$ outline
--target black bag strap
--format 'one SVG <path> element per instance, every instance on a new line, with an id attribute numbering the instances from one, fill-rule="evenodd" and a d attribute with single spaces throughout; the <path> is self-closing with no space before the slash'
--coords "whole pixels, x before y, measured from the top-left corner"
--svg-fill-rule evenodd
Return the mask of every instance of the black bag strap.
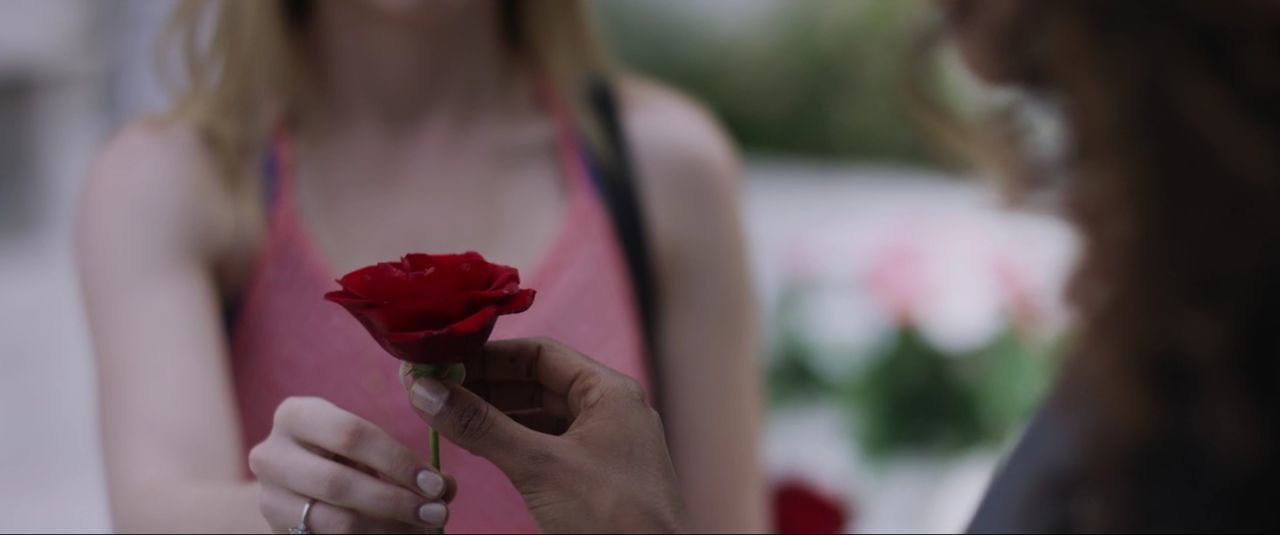
<path id="1" fill-rule="evenodd" d="M 597 188 L 608 210 L 624 251 L 632 283 L 635 301 L 642 326 L 648 375 L 655 407 L 661 412 L 663 401 L 662 377 L 657 342 L 657 292 L 650 249 L 626 139 L 620 121 L 617 101 L 614 89 L 607 79 L 593 76 L 588 83 L 588 99 L 600 127 L 604 143 L 604 154 L 594 154 L 595 171 L 594 178 Z"/>

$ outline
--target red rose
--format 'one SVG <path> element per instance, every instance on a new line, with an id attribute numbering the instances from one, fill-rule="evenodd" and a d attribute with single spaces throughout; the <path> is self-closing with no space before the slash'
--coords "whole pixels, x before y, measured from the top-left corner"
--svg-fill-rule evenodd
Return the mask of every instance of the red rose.
<path id="1" fill-rule="evenodd" d="M 327 293 L 324 298 L 341 305 L 361 323 L 386 351 L 397 358 L 415 364 L 447 364 L 457 362 L 480 351 L 495 326 L 498 316 L 522 312 L 532 306 L 535 290 L 519 288 L 519 275 L 517 269 L 487 262 L 479 253 L 468 252 L 454 255 L 409 254 L 397 262 L 385 262 L 353 271 L 337 281 L 343 289 Z"/>
<path id="2" fill-rule="evenodd" d="M 783 534 L 832 534 L 845 532 L 848 522 L 848 515 L 844 505 L 816 491 L 810 486 L 794 481 L 789 481 L 777 486 L 773 491 L 775 532 Z"/>

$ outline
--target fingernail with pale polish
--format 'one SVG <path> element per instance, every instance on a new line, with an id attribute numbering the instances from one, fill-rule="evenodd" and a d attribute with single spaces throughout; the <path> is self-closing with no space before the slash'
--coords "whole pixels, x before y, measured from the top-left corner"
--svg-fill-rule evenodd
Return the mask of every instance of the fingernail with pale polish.
<path id="1" fill-rule="evenodd" d="M 445 482 L 441 476 L 429 470 L 424 470 L 419 472 L 416 478 L 417 485 L 427 497 L 433 498 L 437 498 L 441 496 L 445 489 Z"/>
<path id="2" fill-rule="evenodd" d="M 449 390 L 443 383 L 429 378 L 424 377 L 416 380 L 410 388 L 411 403 L 418 409 L 431 415 L 437 414 L 447 401 L 449 394 Z"/>
<path id="3" fill-rule="evenodd" d="M 420 519 L 425 523 L 431 526 L 443 526 L 447 520 L 448 516 L 448 509 L 444 504 L 438 503 L 429 503 L 420 507 L 418 513 Z"/>

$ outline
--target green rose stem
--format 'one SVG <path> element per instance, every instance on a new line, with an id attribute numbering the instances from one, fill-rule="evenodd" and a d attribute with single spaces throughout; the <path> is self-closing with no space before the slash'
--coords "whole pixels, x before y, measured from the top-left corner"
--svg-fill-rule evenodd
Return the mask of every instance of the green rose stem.
<path id="1" fill-rule="evenodd" d="M 448 384 L 461 384 L 465 378 L 465 367 L 462 363 L 442 364 L 438 365 L 432 364 L 418 364 L 403 362 L 401 368 L 402 375 L 410 376 L 415 380 L 424 377 L 430 377 Z M 440 451 L 440 441 L 438 431 L 434 428 L 430 428 L 430 452 L 431 464 L 438 472 L 441 468 Z M 444 535 L 444 527 L 432 531 Z"/>

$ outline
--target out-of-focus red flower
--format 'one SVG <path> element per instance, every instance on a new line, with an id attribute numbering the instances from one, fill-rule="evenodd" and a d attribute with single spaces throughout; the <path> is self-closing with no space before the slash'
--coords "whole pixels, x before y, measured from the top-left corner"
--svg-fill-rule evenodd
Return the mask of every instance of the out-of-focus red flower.
<path id="1" fill-rule="evenodd" d="M 775 532 L 783 534 L 825 534 L 844 533 L 848 526 L 850 515 L 846 505 L 806 484 L 795 480 L 784 482 L 776 486 L 773 491 Z"/>

